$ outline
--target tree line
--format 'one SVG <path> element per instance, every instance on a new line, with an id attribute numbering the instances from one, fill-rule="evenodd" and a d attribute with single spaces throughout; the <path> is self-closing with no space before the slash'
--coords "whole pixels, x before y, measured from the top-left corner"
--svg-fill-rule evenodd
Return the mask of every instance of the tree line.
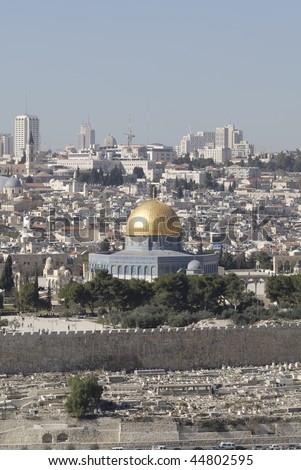
<path id="1" fill-rule="evenodd" d="M 92 170 L 88 171 L 82 171 L 78 168 L 76 171 L 76 180 L 82 183 L 85 183 L 93 185 L 114 186 L 119 186 L 123 184 L 123 176 L 122 171 L 117 165 L 108 172 L 106 173 L 103 172 L 102 168 L 97 169 L 93 168 Z"/>
<path id="2" fill-rule="evenodd" d="M 157 278 L 151 283 L 141 279 L 123 279 L 115 278 L 105 270 L 99 270 L 91 281 L 82 284 L 72 280 L 60 290 L 59 297 L 62 305 L 67 313 L 71 314 L 77 310 L 79 305 L 83 311 L 87 309 L 91 316 L 97 313 L 114 326 L 148 328 L 156 327 L 162 325 L 185 327 L 207 317 L 213 316 L 238 318 L 248 308 L 257 308 L 262 305 L 251 292 L 246 292 L 245 282 L 233 273 L 225 276 L 217 275 L 189 276 L 184 273 L 165 274 Z"/>

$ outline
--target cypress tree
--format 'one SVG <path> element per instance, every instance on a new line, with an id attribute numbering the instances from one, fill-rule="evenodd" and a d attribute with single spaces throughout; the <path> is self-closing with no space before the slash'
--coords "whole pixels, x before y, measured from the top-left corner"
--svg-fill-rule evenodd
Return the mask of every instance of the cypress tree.
<path id="1" fill-rule="evenodd" d="M 6 292 L 10 292 L 14 286 L 13 272 L 12 269 L 12 260 L 11 255 L 8 255 L 7 259 L 6 259 L 5 263 L 0 279 L 0 288 L 2 289 Z"/>

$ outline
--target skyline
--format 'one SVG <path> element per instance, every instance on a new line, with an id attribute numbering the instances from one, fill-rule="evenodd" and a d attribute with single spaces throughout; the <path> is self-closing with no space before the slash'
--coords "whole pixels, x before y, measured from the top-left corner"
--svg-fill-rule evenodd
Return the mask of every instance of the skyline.
<path id="1" fill-rule="evenodd" d="M 75 143 L 81 123 L 89 120 L 96 133 L 96 142 L 101 144 L 107 134 L 113 135 L 119 144 L 125 143 L 130 120 L 136 143 L 161 143 L 174 146 L 179 144 L 182 136 L 189 132 L 208 131 L 232 123 L 244 132 L 244 139 L 255 145 L 255 150 L 268 152 L 300 148 L 299 123 L 300 87 L 299 79 L 300 65 L 298 61 L 298 22 L 301 5 L 297 0 L 260 2 L 256 0 L 243 5 L 237 0 L 207 2 L 200 0 L 170 0 L 146 2 L 135 0 L 87 1 L 84 5 L 78 0 L 55 1 L 45 4 L 32 0 L 25 3 L 15 0 L 2 7 L 3 16 L 12 20 L 4 21 L 1 30 L 3 72 L 1 76 L 1 117 L 0 132 L 14 133 L 15 116 L 26 113 L 40 117 L 41 148 L 56 150 Z"/>

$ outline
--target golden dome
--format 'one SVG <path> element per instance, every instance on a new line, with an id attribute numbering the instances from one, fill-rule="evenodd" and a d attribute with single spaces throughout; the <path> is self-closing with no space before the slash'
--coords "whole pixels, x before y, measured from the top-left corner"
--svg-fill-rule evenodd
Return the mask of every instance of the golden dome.
<path id="1" fill-rule="evenodd" d="M 151 199 L 143 202 L 136 208 L 132 212 L 129 217 L 127 222 L 126 231 L 126 236 L 156 236 L 160 235 L 171 236 L 179 236 L 181 233 L 181 227 L 179 218 L 171 207 L 164 203 L 155 199 Z"/>

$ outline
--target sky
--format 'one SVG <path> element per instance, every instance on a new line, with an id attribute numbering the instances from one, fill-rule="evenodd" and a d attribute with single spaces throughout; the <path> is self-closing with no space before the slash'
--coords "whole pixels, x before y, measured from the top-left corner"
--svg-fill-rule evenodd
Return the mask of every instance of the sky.
<path id="1" fill-rule="evenodd" d="M 133 144 L 159 143 L 175 146 L 188 132 L 212 131 L 227 124 L 233 124 L 244 132 L 244 138 L 255 145 L 256 152 L 274 152 L 301 147 L 300 121 L 301 97 L 300 22 L 301 0 L 50 0 L 2 0 L 0 36 L 1 65 L 0 72 L 0 133 L 14 133 L 14 120 L 17 115 L 26 113 L 38 116 L 40 120 L 41 148 L 55 151 L 75 142 L 81 123 L 89 120 L 96 133 L 96 142 L 102 144 L 108 134 L 113 135 L 119 144 L 126 143 L 129 126 L 135 136 Z"/>

